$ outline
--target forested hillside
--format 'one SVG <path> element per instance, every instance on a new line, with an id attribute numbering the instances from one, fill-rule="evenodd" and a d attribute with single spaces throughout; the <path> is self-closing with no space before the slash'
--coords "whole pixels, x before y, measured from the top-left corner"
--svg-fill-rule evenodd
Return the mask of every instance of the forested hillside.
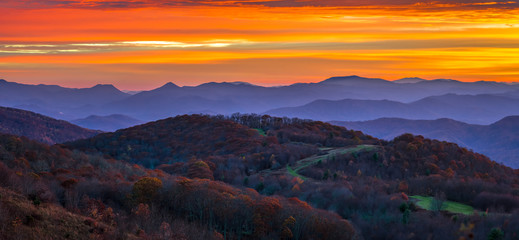
<path id="1" fill-rule="evenodd" d="M 319 146 L 348 146 L 358 144 L 362 141 L 375 142 L 376 140 L 363 134 L 320 122 L 307 121 L 296 119 L 288 119 L 241 115 L 236 115 L 230 119 L 197 115 L 183 115 L 154 122 L 110 133 L 105 133 L 95 137 L 66 144 L 69 148 L 75 148 L 83 151 L 100 152 L 114 158 L 143 165 L 149 168 L 158 168 L 173 173 L 183 173 L 188 172 L 192 162 L 203 161 L 210 166 L 211 171 L 210 175 L 216 179 L 228 182 L 240 181 L 249 174 L 271 168 L 280 168 L 286 165 L 319 152 Z M 253 128 L 237 123 L 238 122 L 249 125 Z"/>
<path id="2" fill-rule="evenodd" d="M 338 121 L 330 122 L 333 124 L 359 130 L 382 139 L 392 139 L 405 133 L 419 134 L 429 138 L 456 143 L 462 146 L 480 153 L 484 154 L 493 160 L 514 168 L 519 167 L 519 116 L 509 116 L 489 125 L 481 125 L 469 124 L 449 119 L 425 120 L 414 120 L 395 118 L 383 118 L 371 121 L 353 122 L 344 122 Z"/>
<path id="3" fill-rule="evenodd" d="M 513 239 L 519 231 L 516 212 L 518 208 L 519 178 L 517 171 L 497 163 L 480 154 L 475 153 L 452 143 L 442 142 L 408 134 L 400 136 L 391 141 L 379 140 L 361 133 L 321 122 L 265 116 L 236 114 L 228 117 L 220 116 L 184 115 L 110 133 L 101 134 L 90 139 L 67 143 L 67 148 L 96 153 L 100 152 L 106 156 L 162 170 L 174 174 L 194 178 L 217 179 L 239 187 L 253 188 L 262 195 L 294 198 L 307 202 L 313 207 L 335 212 L 352 222 L 366 239 L 454 239 L 471 236 L 485 240 L 491 231 L 506 232 L 507 239 Z M 425 207 L 416 199 L 430 199 L 440 207 Z M 447 210 L 449 205 L 461 206 L 465 211 Z"/>
<path id="4" fill-rule="evenodd" d="M 277 238 L 292 239 L 354 239 L 355 231 L 351 224 L 334 213 L 315 209 L 295 198 L 268 197 L 258 194 L 254 189 L 236 188 L 224 183 L 196 178 L 190 179 L 180 176 L 173 176 L 160 170 L 152 170 L 95 154 L 88 154 L 73 150 L 68 150 L 59 145 L 50 146 L 21 137 L 0 134 L 0 239 L 31 239 L 36 236 L 57 239 L 269 239 Z"/>
<path id="5" fill-rule="evenodd" d="M 27 137 L 31 139 L 50 144 L 58 143 L 91 137 L 101 132 L 83 128 L 62 120 L 58 120 L 31 112 L 13 108 L 0 107 L 0 133 L 4 133 Z"/>

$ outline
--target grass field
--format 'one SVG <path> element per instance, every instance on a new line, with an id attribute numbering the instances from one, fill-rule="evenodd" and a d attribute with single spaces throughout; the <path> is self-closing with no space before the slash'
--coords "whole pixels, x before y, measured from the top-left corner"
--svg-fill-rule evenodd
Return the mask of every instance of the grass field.
<path id="1" fill-rule="evenodd" d="M 306 180 L 307 178 L 297 173 L 301 170 L 318 163 L 320 161 L 325 161 L 329 156 L 349 154 L 364 151 L 371 151 L 376 149 L 376 146 L 370 145 L 357 145 L 359 146 L 352 147 L 332 149 L 331 148 L 325 149 L 329 152 L 326 154 L 317 156 L 313 156 L 303 159 L 299 161 L 291 167 L 291 166 L 287 165 L 287 172 L 294 177 L 298 177 L 303 180 Z"/>
<path id="2" fill-rule="evenodd" d="M 299 174 L 293 169 L 288 165 L 287 166 L 287 172 L 291 175 L 295 177 L 299 177 L 302 180 L 306 180 L 307 178 Z"/>
<path id="3" fill-rule="evenodd" d="M 265 136 L 266 136 L 266 134 L 264 130 L 259 128 L 255 128 L 253 129 L 257 130 L 260 135 Z"/>
<path id="4" fill-rule="evenodd" d="M 444 201 L 441 207 L 441 210 L 446 211 L 453 213 L 457 213 L 461 214 L 470 215 L 474 214 L 474 208 L 468 205 L 463 204 L 461 203 L 450 201 Z M 427 210 L 433 210 L 433 197 L 420 196 L 416 195 L 418 196 L 411 196 L 411 198 L 418 200 L 416 204 L 421 208 Z"/>

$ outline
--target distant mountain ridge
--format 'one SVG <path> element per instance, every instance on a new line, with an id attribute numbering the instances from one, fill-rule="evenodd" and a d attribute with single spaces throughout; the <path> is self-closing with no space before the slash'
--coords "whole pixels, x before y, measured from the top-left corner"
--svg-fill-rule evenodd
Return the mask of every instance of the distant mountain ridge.
<path id="1" fill-rule="evenodd" d="M 280 116 L 294 117 L 326 121 L 359 121 L 372 120 L 380 118 L 403 118 L 417 120 L 431 120 L 441 118 L 449 118 L 460 121 L 476 124 L 489 124 L 510 115 L 519 115 L 519 99 L 511 98 L 504 96 L 487 94 L 475 95 L 468 95 L 446 94 L 445 95 L 428 97 L 411 103 L 404 103 L 386 100 L 360 100 L 354 99 L 332 100 L 317 100 L 301 106 L 293 107 L 287 107 L 269 110 L 265 114 Z"/>
<path id="2" fill-rule="evenodd" d="M 102 116 L 92 115 L 86 118 L 73 120 L 71 122 L 76 125 L 90 129 L 94 129 L 108 132 L 115 131 L 119 129 L 126 128 L 140 124 L 145 122 L 123 115 L 119 114 L 114 114 L 107 116 Z"/>
<path id="3" fill-rule="evenodd" d="M 197 113 L 231 114 L 236 112 L 249 113 L 262 113 L 281 108 L 301 106 L 318 100 L 337 101 L 346 99 L 388 101 L 410 104 L 420 100 L 435 96 L 442 96 L 447 94 L 466 95 L 494 95 L 505 98 L 519 99 L 516 97 L 519 86 L 495 82 L 463 82 L 446 79 L 427 80 L 418 78 L 408 78 L 392 81 L 376 78 L 366 78 L 354 75 L 334 77 L 315 83 L 298 83 L 286 86 L 268 87 L 253 85 L 246 82 L 210 82 L 194 86 L 179 86 L 170 82 L 156 89 L 129 94 L 121 91 L 111 85 L 97 85 L 91 88 L 75 89 L 51 85 L 31 85 L 0 81 L 0 105 L 28 110 L 56 118 L 67 120 L 81 119 L 93 115 L 103 116 L 119 114 L 145 121 L 152 121 L 182 114 Z M 428 113 L 419 112 L 419 114 L 431 114 L 432 119 L 448 117 L 464 121 L 468 120 L 435 111 Z M 481 115 L 489 115 L 473 108 L 470 117 L 476 119 Z M 368 120 L 386 116 L 378 116 L 358 119 L 335 118 L 326 120 Z M 357 111 L 361 115 L 369 115 L 373 113 Z M 411 117 L 411 116 L 389 115 L 393 117 Z M 481 123 L 489 120 L 482 118 Z M 516 113 L 510 112 L 504 116 Z"/>
<path id="4" fill-rule="evenodd" d="M 416 83 L 424 81 L 428 81 L 425 79 L 424 79 L 416 77 L 412 77 L 408 78 L 404 78 L 396 80 L 395 80 L 392 82 L 399 83 Z"/>
<path id="5" fill-rule="evenodd" d="M 421 135 L 425 137 L 446 141 L 453 142 L 488 156 L 493 160 L 515 168 L 519 168 L 519 116 L 509 116 L 489 125 L 475 125 L 444 118 L 435 120 L 413 120 L 397 118 L 381 118 L 376 120 L 352 122 L 338 121 L 332 121 L 333 124 L 362 131 L 367 134 L 380 138 L 388 140 L 405 133 L 409 133 Z"/>
<path id="6" fill-rule="evenodd" d="M 4 81 L 0 81 L 0 106 L 12 107 L 32 111 L 56 118 L 68 120 L 78 118 L 74 116 L 80 115 L 92 110 L 97 106 L 103 105 L 107 103 L 122 99 L 130 95 L 119 90 L 110 84 L 99 84 L 89 88 L 67 88 L 55 85 L 36 85 L 22 84 Z"/>
<path id="7" fill-rule="evenodd" d="M 10 108 L 0 107 L 0 133 L 13 134 L 13 135 L 24 136 L 37 141 L 49 144 L 61 143 L 91 137 L 101 132 L 83 128 L 62 120 L 58 120 L 31 112 L 18 109 Z"/>

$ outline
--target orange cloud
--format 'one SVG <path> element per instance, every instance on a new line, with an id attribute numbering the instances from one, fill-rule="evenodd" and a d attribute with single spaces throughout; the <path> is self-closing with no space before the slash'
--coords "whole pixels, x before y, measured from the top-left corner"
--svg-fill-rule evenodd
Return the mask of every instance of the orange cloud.
<path id="1" fill-rule="evenodd" d="M 519 14 L 514 1 L 437 1 L 433 2 L 372 0 L 368 1 L 146 1 L 142 0 L 130 1 L 15 1 L 7 0 L 0 3 L 0 78 L 29 83 L 47 83 L 80 86 L 89 86 L 99 81 L 116 83 L 125 89 L 147 88 L 160 85 L 167 80 L 175 79 L 180 84 L 189 85 L 209 81 L 247 81 L 259 84 L 276 85 L 304 81 L 318 81 L 333 75 L 360 75 L 393 79 L 411 76 L 430 78 L 455 78 L 467 81 L 483 80 L 517 81 L 519 65 L 517 58 L 519 51 Z"/>

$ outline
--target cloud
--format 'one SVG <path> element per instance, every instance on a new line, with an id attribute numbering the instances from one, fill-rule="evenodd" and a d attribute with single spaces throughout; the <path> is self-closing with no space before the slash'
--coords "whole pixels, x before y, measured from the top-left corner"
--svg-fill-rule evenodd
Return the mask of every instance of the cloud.
<path id="1" fill-rule="evenodd" d="M 117 51 L 159 50 L 166 49 L 202 49 L 206 50 L 209 48 L 223 48 L 238 45 L 248 45 L 252 43 L 244 40 L 231 40 L 219 39 L 199 42 L 186 42 L 164 41 L 130 41 L 114 42 L 92 43 L 69 43 L 51 44 L 37 43 L 23 44 L 17 43 L 13 44 L 9 43 L 0 44 L 0 55 L 50 54 L 73 53 L 102 52 Z"/>
<path id="2" fill-rule="evenodd" d="M 413 0 L 323 0 L 266 0 L 262 1 L 254 0 L 243 0 L 239 1 L 227 0 L 124 0 L 65 0 L 61 1 L 57 0 L 3 0 L 0 7 L 25 8 L 98 8 L 105 9 L 159 7 L 200 6 L 211 6 L 215 7 L 220 6 L 230 7 L 243 6 L 255 6 L 273 8 L 302 7 L 352 8 L 387 8 L 406 9 L 410 8 L 418 10 L 423 9 L 435 10 L 444 9 L 514 9 L 519 8 L 519 4 L 515 1 L 501 0 L 439 0 L 435 1 Z"/>
<path id="3" fill-rule="evenodd" d="M 283 51 L 285 50 L 303 52 L 310 51 L 318 51 L 327 52 L 355 50 L 395 50 L 418 49 L 443 49 L 466 48 L 486 48 L 519 49 L 519 43 L 514 39 L 505 39 L 475 38 L 473 39 L 444 39 L 422 40 L 385 40 L 358 42 L 347 43 L 345 42 L 253 42 L 242 40 L 232 40 L 220 39 L 197 42 L 153 41 L 131 41 L 90 43 L 86 42 L 80 43 L 60 43 L 52 44 L 38 43 L 22 44 L 0 43 L 0 55 L 33 55 L 83 53 L 94 53 L 130 51 L 146 51 L 177 50 L 196 51 L 201 50 L 206 52 L 213 51 L 239 52 L 256 51 Z"/>

